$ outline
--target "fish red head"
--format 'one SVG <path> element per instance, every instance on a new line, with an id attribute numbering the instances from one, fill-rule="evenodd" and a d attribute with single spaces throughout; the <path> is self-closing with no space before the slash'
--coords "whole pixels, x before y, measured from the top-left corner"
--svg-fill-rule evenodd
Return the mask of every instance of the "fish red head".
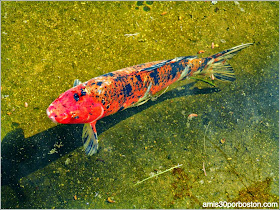
<path id="1" fill-rule="evenodd" d="M 52 103 L 50 105 L 47 110 L 47 114 L 50 119 L 54 122 L 65 124 L 72 124 L 89 123 L 97 120 L 101 118 L 104 114 L 104 110 L 101 103 L 97 102 L 94 97 L 90 96 L 85 87 L 83 83 L 77 86 L 70 89 L 62 94 Z"/>

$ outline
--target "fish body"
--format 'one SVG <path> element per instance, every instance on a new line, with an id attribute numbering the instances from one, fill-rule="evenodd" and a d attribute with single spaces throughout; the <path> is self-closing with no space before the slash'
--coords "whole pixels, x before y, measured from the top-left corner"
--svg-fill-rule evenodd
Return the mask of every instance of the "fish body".
<path id="1" fill-rule="evenodd" d="M 80 80 L 75 80 L 74 87 L 68 90 L 62 94 L 48 107 L 47 112 L 48 117 L 54 122 L 65 124 L 85 124 L 82 137 L 86 154 L 91 155 L 97 152 L 98 146 L 97 132 L 95 126 L 97 120 L 130 107 L 141 105 L 151 99 L 155 99 L 163 93 L 171 84 L 195 75 L 205 75 L 209 77 L 213 80 L 216 79 L 226 81 L 235 81 L 235 76 L 232 68 L 226 61 L 231 58 L 239 51 L 251 45 L 251 43 L 240 45 L 205 58 L 199 58 L 195 56 L 191 56 L 177 57 L 173 59 L 150 62 L 129 67 L 99 76 L 81 84 Z"/>

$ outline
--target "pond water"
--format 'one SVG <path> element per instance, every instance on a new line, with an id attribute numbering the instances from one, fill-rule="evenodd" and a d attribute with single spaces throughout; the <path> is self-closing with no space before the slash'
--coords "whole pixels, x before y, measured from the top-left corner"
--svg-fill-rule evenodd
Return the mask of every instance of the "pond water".
<path id="1" fill-rule="evenodd" d="M 1 48 L 2 52 L 1 61 L 1 199 L 2 208 L 202 208 L 204 202 L 279 202 L 279 54 L 279 2 L 273 2 L 180 2 L 147 2 L 1 2 Z M 100 144 L 99 152 L 90 158 L 84 154 L 81 140 L 82 125 L 56 125 L 46 116 L 46 109 L 53 100 L 72 86 L 75 79 L 86 81 L 94 77 L 119 69 L 141 63 L 197 54 L 201 50 L 206 51 L 198 57 L 206 57 L 242 43 L 255 43 L 236 55 L 230 62 L 235 71 L 237 79 L 231 83 L 216 82 L 217 88 L 199 81 L 188 80 L 180 87 L 174 88 L 155 101 L 150 101 L 141 106 L 128 109 L 97 121 L 97 128 Z M 190 113 L 197 113 L 197 117 L 188 119 Z M 151 178 L 135 185 L 147 177 Z"/>

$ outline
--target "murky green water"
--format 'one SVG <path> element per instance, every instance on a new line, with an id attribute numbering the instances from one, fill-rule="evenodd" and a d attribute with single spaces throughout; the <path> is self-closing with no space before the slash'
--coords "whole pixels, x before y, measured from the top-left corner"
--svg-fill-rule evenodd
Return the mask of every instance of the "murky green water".
<path id="1" fill-rule="evenodd" d="M 215 5 L 204 1 L 196 2 L 2 2 L 1 54 L 1 121 L 2 183 L 1 194 L 2 208 L 203 208 L 203 202 L 238 201 L 279 202 L 279 172 L 278 91 L 279 51 L 279 2 L 267 2 L 219 2 Z M 99 154 L 87 158 L 82 150 L 81 134 L 83 128 L 78 125 L 56 125 L 49 120 L 45 112 L 46 108 L 59 94 L 72 87 L 73 81 L 77 78 L 84 81 L 105 73 L 136 64 L 188 55 L 194 55 L 200 50 L 206 50 L 201 56 L 207 56 L 243 43 L 256 42 L 251 47 L 242 51 L 230 61 L 236 72 L 237 80 L 232 83 L 218 83 L 219 89 L 213 88 L 206 84 L 189 82 L 182 88 L 172 90 L 157 100 L 136 108 L 132 108 L 103 119 L 97 123 L 100 145 Z M 180 168 L 174 169 L 135 186 L 138 181 L 182 163 Z M 190 120 L 186 117 L 191 113 L 197 113 L 198 117 Z M 217 45 L 211 50 L 211 42 Z M 108 197 L 116 202 L 107 202 Z"/>

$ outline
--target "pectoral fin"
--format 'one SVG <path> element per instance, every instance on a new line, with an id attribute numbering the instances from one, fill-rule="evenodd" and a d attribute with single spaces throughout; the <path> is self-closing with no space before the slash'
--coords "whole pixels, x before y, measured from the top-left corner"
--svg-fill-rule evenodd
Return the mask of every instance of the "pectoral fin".
<path id="1" fill-rule="evenodd" d="M 83 143 L 85 151 L 86 154 L 91 156 L 92 155 L 96 153 L 97 153 L 98 147 L 98 140 L 97 136 L 96 127 L 95 128 L 96 120 L 95 122 L 84 124 L 82 138 Z"/>
<path id="2" fill-rule="evenodd" d="M 150 91 L 152 86 L 152 82 L 151 81 L 143 97 L 140 98 L 136 103 L 131 106 L 132 107 L 139 106 L 145 103 L 151 99 L 151 96 Z"/>

